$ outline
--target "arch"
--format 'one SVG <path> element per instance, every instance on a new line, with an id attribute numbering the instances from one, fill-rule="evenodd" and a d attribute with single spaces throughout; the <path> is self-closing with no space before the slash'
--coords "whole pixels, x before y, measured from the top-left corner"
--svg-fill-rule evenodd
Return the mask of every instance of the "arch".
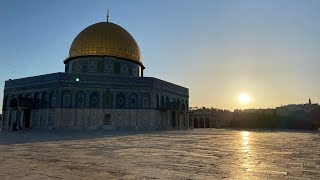
<path id="1" fill-rule="evenodd" d="M 86 96 L 85 92 L 81 91 L 80 91 L 76 93 L 76 108 L 85 108 L 86 106 Z"/>
<path id="2" fill-rule="evenodd" d="M 129 97 L 129 108 L 132 109 L 137 109 L 138 107 L 138 97 L 136 93 L 131 93 Z"/>
<path id="3" fill-rule="evenodd" d="M 34 95 L 33 100 L 35 108 L 38 108 L 40 103 L 39 93 L 37 91 Z"/>
<path id="4" fill-rule="evenodd" d="M 142 108 L 144 109 L 148 109 L 150 106 L 150 96 L 148 94 L 144 94 L 142 97 Z"/>
<path id="5" fill-rule="evenodd" d="M 55 108 L 56 107 L 56 103 L 57 95 L 55 91 L 52 91 L 50 94 L 50 100 L 49 98 L 50 103 L 49 104 L 50 108 Z"/>
<path id="6" fill-rule="evenodd" d="M 159 103 L 160 105 L 159 100 L 159 95 L 157 93 L 156 98 L 156 107 L 159 108 Z"/>
<path id="7" fill-rule="evenodd" d="M 204 127 L 207 128 L 211 128 L 210 118 L 209 120 L 209 118 L 205 118 L 205 123 Z"/>
<path id="8" fill-rule="evenodd" d="M 161 105 L 160 105 L 162 108 L 165 107 L 165 103 L 164 98 L 165 97 L 161 96 Z"/>
<path id="9" fill-rule="evenodd" d="M 125 94 L 123 92 L 119 92 L 118 94 L 117 92 L 116 99 L 116 107 L 121 109 L 125 108 L 126 101 L 125 100 Z"/>
<path id="10" fill-rule="evenodd" d="M 185 100 L 186 108 L 186 110 L 189 110 L 189 104 L 188 100 Z"/>
<path id="11" fill-rule="evenodd" d="M 11 100 L 9 104 L 10 110 L 11 108 L 10 115 L 8 125 L 10 127 L 11 127 L 11 123 L 12 125 L 13 131 L 16 131 L 18 128 L 18 124 L 17 120 L 18 112 L 17 114 L 18 108 L 18 100 L 15 98 L 11 99 Z"/>
<path id="12" fill-rule="evenodd" d="M 184 102 L 181 102 L 180 109 L 182 111 L 186 111 L 186 106 Z"/>
<path id="13" fill-rule="evenodd" d="M 16 98 L 12 98 L 14 99 L 11 99 L 9 106 L 11 109 L 18 109 L 18 100 Z"/>
<path id="14" fill-rule="evenodd" d="M 199 128 L 199 123 L 198 118 L 194 118 L 194 128 Z"/>
<path id="15" fill-rule="evenodd" d="M 113 105 L 113 96 L 111 92 L 105 92 L 103 95 L 103 108 L 106 109 L 111 109 Z"/>
<path id="16" fill-rule="evenodd" d="M 91 93 L 90 96 L 90 108 L 99 108 L 99 101 L 100 103 L 99 93 L 95 91 Z"/>
<path id="17" fill-rule="evenodd" d="M 48 104 L 48 102 L 47 93 L 45 92 L 43 92 L 41 96 L 40 104 L 40 108 L 46 108 Z"/>
<path id="18" fill-rule="evenodd" d="M 204 128 L 205 126 L 205 122 L 203 118 L 201 116 L 199 123 L 199 128 Z"/>
<path id="19" fill-rule="evenodd" d="M 174 111 L 172 111 L 171 116 L 171 126 L 174 130 L 176 127 L 176 112 Z"/>
<path id="20" fill-rule="evenodd" d="M 62 102 L 61 100 L 62 104 L 62 107 L 66 108 L 70 108 L 71 106 L 71 100 L 72 100 L 71 96 L 71 92 L 69 91 L 64 91 L 62 94 Z"/>
<path id="21" fill-rule="evenodd" d="M 168 107 L 169 105 L 169 97 L 167 95 L 166 99 L 166 103 L 165 107 Z"/>

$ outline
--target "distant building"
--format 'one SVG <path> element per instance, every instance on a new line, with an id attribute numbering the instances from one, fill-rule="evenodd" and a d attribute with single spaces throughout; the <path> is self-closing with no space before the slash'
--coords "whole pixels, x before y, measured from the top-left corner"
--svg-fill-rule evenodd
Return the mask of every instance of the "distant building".
<path id="1" fill-rule="evenodd" d="M 231 127 L 250 128 L 270 128 L 274 127 L 276 123 L 275 120 L 276 115 L 275 110 L 276 109 L 247 109 L 243 110 L 235 110 L 233 114 L 233 118 L 232 120 Z"/>
<path id="2" fill-rule="evenodd" d="M 291 104 L 279 107 L 276 107 L 276 113 L 281 116 L 282 115 L 286 115 L 290 112 L 296 112 L 301 111 L 306 112 L 310 112 L 319 108 L 319 104 L 316 103 L 312 104 L 312 102 L 310 98 L 309 97 L 308 103 L 304 104 Z"/>
<path id="3" fill-rule="evenodd" d="M 189 117 L 190 127 L 197 128 L 218 128 L 229 127 L 232 119 L 232 112 L 224 110 L 210 109 L 196 109 L 198 110 L 193 110 L 189 112 Z"/>
<path id="4" fill-rule="evenodd" d="M 3 129 L 12 130 L 31 128 L 58 129 L 107 129 L 111 130 L 126 129 L 189 129 L 188 113 L 187 115 L 189 92 L 187 88 L 152 77 L 143 77 L 144 66 L 141 57 L 140 49 L 134 38 L 123 28 L 118 25 L 107 21 L 94 24 L 86 28 L 78 34 L 71 45 L 68 58 L 64 60 L 65 72 L 49 74 L 6 81 L 4 90 L 3 109 L 3 120 L 1 124 Z"/>

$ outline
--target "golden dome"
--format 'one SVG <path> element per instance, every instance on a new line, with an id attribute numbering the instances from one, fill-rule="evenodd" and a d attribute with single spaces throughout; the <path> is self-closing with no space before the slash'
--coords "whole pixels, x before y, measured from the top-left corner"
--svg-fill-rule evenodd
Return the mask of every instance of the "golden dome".
<path id="1" fill-rule="evenodd" d="M 69 56 L 65 62 L 72 58 L 77 57 L 88 56 L 92 55 L 95 56 L 112 56 L 126 59 L 134 61 L 142 65 L 141 58 L 140 49 L 137 43 L 133 37 L 123 28 L 113 23 L 107 22 L 101 22 L 92 25 L 86 28 L 78 34 L 72 43 L 69 52 Z"/>

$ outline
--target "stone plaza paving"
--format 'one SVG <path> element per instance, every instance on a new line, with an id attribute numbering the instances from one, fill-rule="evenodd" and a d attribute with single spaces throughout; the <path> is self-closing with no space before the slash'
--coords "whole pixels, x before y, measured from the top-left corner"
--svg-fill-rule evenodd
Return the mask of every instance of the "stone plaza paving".
<path id="1" fill-rule="evenodd" d="M 58 132 L 24 131 L 9 133 L 0 133 L 0 179 L 121 179 L 254 179 L 320 179 L 320 136 L 315 132 L 245 131 L 221 129 L 196 129 L 194 130 L 129 133 L 117 132 L 112 133 L 98 132 Z"/>

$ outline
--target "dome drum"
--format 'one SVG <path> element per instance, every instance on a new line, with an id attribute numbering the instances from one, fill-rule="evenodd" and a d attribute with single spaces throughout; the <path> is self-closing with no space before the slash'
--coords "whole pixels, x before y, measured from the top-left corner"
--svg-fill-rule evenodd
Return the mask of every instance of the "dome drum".
<path id="1" fill-rule="evenodd" d="M 108 57 L 106 56 L 102 57 L 98 56 L 89 56 L 87 57 L 80 57 L 74 58 L 66 63 L 66 67 L 65 72 L 72 73 L 88 73 L 99 74 L 112 75 L 129 76 L 138 77 L 142 76 L 142 72 L 144 68 L 142 65 L 136 62 L 125 59 L 114 57 Z"/>

